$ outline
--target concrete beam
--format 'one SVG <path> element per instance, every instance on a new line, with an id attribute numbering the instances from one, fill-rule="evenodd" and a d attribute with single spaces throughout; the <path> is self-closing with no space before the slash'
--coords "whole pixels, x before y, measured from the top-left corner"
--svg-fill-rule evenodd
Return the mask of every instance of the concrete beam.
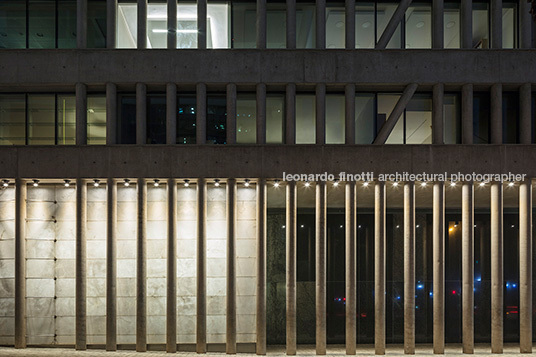
<path id="1" fill-rule="evenodd" d="M 286 0 L 287 13 L 286 20 L 286 39 L 287 49 L 296 49 L 296 0 Z"/>
<path id="2" fill-rule="evenodd" d="M 256 3 L 257 7 L 256 12 L 256 49 L 266 49 L 267 43 L 267 27 L 266 0 L 257 0 Z"/>
<path id="3" fill-rule="evenodd" d="M 266 144 L 266 83 L 259 83 L 256 87 L 256 144 Z"/>
<path id="4" fill-rule="evenodd" d="M 441 82 L 433 86 L 433 95 L 432 118 L 432 144 L 444 144 L 444 86 Z"/>
<path id="5" fill-rule="evenodd" d="M 533 25 L 531 16 L 530 11 L 531 5 L 529 1 L 525 0 L 519 0 L 518 6 L 519 10 L 519 48 L 526 49 L 530 49 L 532 46 L 532 29 Z"/>
<path id="6" fill-rule="evenodd" d="M 473 46 L 473 38 L 472 19 L 473 15 L 472 4 L 472 0 L 461 0 L 460 11 L 460 17 L 461 25 L 460 29 L 461 31 L 460 44 L 460 48 L 467 49 L 471 49 Z"/>
<path id="7" fill-rule="evenodd" d="M 356 123 L 355 105 L 356 97 L 355 88 L 355 84 L 347 84 L 345 87 L 345 144 L 351 145 L 355 144 L 356 138 L 355 139 L 356 129 L 355 125 Z"/>
<path id="8" fill-rule="evenodd" d="M 465 84 L 462 88 L 461 108 L 462 132 L 462 144 L 473 144 L 473 84 Z"/>
<path id="9" fill-rule="evenodd" d="M 286 85 L 285 114 L 285 143 L 290 145 L 295 144 L 296 140 L 296 124 L 295 120 L 296 114 L 296 86 L 293 82 Z"/>
<path id="10" fill-rule="evenodd" d="M 177 119 L 178 121 L 177 112 L 177 87 L 175 83 L 168 83 L 166 86 L 166 144 L 173 145 L 177 143 Z"/>
<path id="11" fill-rule="evenodd" d="M 433 0 L 432 9 L 432 49 L 440 49 L 444 48 L 444 0 Z"/>
<path id="12" fill-rule="evenodd" d="M 148 0 L 137 0 L 137 49 L 147 49 L 147 14 Z"/>
<path id="13" fill-rule="evenodd" d="M 197 22 L 198 32 L 197 34 L 198 44 L 197 48 L 202 50 L 207 48 L 207 0 L 197 0 Z"/>
<path id="14" fill-rule="evenodd" d="M 491 253 L 491 353 L 503 353 L 503 315 L 504 293 L 503 258 L 503 187 L 501 183 L 493 182 L 491 185 L 491 219 L 491 235 L 490 239 Z"/>
<path id="15" fill-rule="evenodd" d="M 137 83 L 136 86 L 136 145 L 142 145 L 147 144 L 147 88 L 146 84 L 142 83 Z"/>
<path id="16" fill-rule="evenodd" d="M 316 17 L 315 15 L 316 23 L 316 49 L 326 49 L 326 0 L 315 0 L 316 8 Z"/>
<path id="17" fill-rule="evenodd" d="M 532 259 L 532 184 L 530 180 L 523 181 L 519 188 L 519 257 L 520 279 L 519 283 L 520 305 L 520 353 L 532 353 Z"/>
<path id="18" fill-rule="evenodd" d="M 82 83 L 77 83 L 76 86 L 76 141 L 76 145 L 87 145 L 87 86 Z"/>
<path id="19" fill-rule="evenodd" d="M 197 301 L 196 310 L 196 353 L 207 353 L 207 324 L 206 320 L 207 314 L 207 306 L 206 299 L 207 295 L 206 278 L 206 231 L 206 206 L 207 189 L 205 179 L 201 178 L 197 180 L 197 270 L 197 276 L 196 297 Z"/>
<path id="20" fill-rule="evenodd" d="M 14 345 L 16 349 L 26 348 L 26 211 L 27 183 L 18 177 L 15 181 L 15 315 L 14 322 L 15 328 L 14 335 Z"/>
<path id="21" fill-rule="evenodd" d="M 226 127 L 226 140 L 227 144 L 236 144 L 236 117 L 237 119 L 236 111 L 237 91 L 236 84 L 232 83 L 228 83 L 226 87 L 227 110 Z"/>
<path id="22" fill-rule="evenodd" d="M 107 83 L 106 86 L 106 145 L 113 145 L 117 143 L 117 86 L 112 83 Z"/>
<path id="23" fill-rule="evenodd" d="M 345 3 L 345 49 L 349 50 L 354 49 L 356 45 L 355 42 L 355 16 L 356 10 L 355 6 L 356 0 L 346 0 Z"/>
<path id="24" fill-rule="evenodd" d="M 391 39 L 397 28 L 402 21 L 405 15 L 405 13 L 410 4 L 411 4 L 412 0 L 401 0 L 398 6 L 389 22 L 383 32 L 375 47 L 377 49 L 385 49 Z"/>

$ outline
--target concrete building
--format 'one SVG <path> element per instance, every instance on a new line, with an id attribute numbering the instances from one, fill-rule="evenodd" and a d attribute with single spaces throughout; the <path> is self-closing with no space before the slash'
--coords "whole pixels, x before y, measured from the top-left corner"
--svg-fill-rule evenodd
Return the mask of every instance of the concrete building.
<path id="1" fill-rule="evenodd" d="M 285 345 L 287 355 L 296 354 L 300 344 L 315 344 L 317 354 L 329 354 L 330 344 L 345 344 L 347 354 L 355 354 L 359 344 L 374 344 L 377 355 L 385 353 L 386 344 L 403 343 L 406 354 L 414 353 L 416 344 L 433 343 L 433 353 L 444 353 L 446 343 L 462 343 L 464 353 L 473 353 L 475 343 L 485 342 L 493 353 L 502 353 L 505 341 L 519 344 L 520 352 L 531 352 L 534 333 L 532 179 L 536 177 L 535 27 L 527 0 L 278 1 L 4 0 L 0 2 L 0 324 L 0 345 L 22 348 L 29 346 L 146 350 L 252 352 L 263 355 L 269 345 Z M 333 174 L 332 179 L 285 180 L 284 174 L 323 174 Z M 382 178 L 381 174 L 447 174 L 447 181 L 431 176 Z M 499 182 L 481 174 L 526 175 Z M 375 173 L 351 181 L 344 174 Z M 457 173 L 478 175 L 452 179 Z"/>

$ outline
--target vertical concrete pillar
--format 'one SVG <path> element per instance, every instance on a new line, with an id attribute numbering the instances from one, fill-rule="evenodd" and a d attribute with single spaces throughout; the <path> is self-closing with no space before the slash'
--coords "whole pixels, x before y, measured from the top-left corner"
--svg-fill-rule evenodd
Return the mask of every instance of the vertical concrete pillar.
<path id="1" fill-rule="evenodd" d="M 256 87 L 256 99 L 257 131 L 256 129 L 257 144 L 266 144 L 266 83 L 259 83 Z"/>
<path id="2" fill-rule="evenodd" d="M 175 145 L 177 142 L 177 87 L 175 83 L 168 83 L 166 86 L 166 143 L 169 145 Z"/>
<path id="3" fill-rule="evenodd" d="M 316 270 L 316 355 L 322 355 L 326 354 L 326 269 L 327 226 L 327 190 L 325 181 L 319 181 L 316 185 L 316 227 L 315 231 L 316 239 L 315 238 L 316 246 L 315 252 L 316 258 L 316 262 L 315 266 Z"/>
<path id="4" fill-rule="evenodd" d="M 256 352 L 259 355 L 266 355 L 267 334 L 266 329 L 267 320 L 266 303 L 266 257 L 267 235 L 267 200 L 266 179 L 260 179 L 257 184 L 257 264 L 256 313 L 257 317 L 256 322 L 256 333 L 257 337 Z"/>
<path id="5" fill-rule="evenodd" d="M 357 211 L 356 201 L 356 185 L 355 181 L 348 181 L 345 186 L 345 276 L 345 291 L 346 303 L 345 307 L 346 335 L 345 341 L 346 345 L 346 355 L 356 355 L 356 297 L 356 241 L 357 237 L 356 232 Z"/>
<path id="6" fill-rule="evenodd" d="M 206 133 L 207 97 L 207 93 L 206 84 L 202 83 L 198 83 L 196 87 L 196 144 L 201 145 L 206 143 Z"/>
<path id="7" fill-rule="evenodd" d="M 461 111 L 462 109 L 462 144 L 473 144 L 473 84 L 466 84 L 462 86 Z"/>
<path id="8" fill-rule="evenodd" d="M 147 209 L 147 192 L 146 179 L 140 177 L 137 182 L 138 204 L 137 244 L 137 267 L 136 312 L 136 352 L 147 352 L 147 335 L 146 331 L 147 325 L 147 311 L 146 300 L 147 284 L 146 247 L 146 231 Z"/>
<path id="9" fill-rule="evenodd" d="M 531 179 L 521 182 L 519 190 L 519 256 L 520 278 L 519 289 L 520 299 L 520 353 L 532 353 L 532 190 Z"/>
<path id="10" fill-rule="evenodd" d="M 170 178 L 167 181 L 168 216 L 167 239 L 167 276 L 166 315 L 166 352 L 171 353 L 177 352 L 177 297 L 176 293 L 177 287 L 177 251 L 176 228 L 177 214 L 176 210 L 177 200 L 177 185 L 174 179 Z"/>
<path id="11" fill-rule="evenodd" d="M 502 84 L 496 83 L 491 88 L 491 104 L 490 133 L 490 144 L 503 144 L 503 124 L 502 101 Z"/>
<path id="12" fill-rule="evenodd" d="M 293 83 L 288 83 L 286 86 L 286 101 L 285 105 L 286 109 L 285 124 L 286 129 L 285 132 L 285 144 L 295 144 L 296 140 L 296 123 L 295 119 L 296 115 L 296 85 Z"/>
<path id="13" fill-rule="evenodd" d="M 503 190 L 502 183 L 494 181 L 491 185 L 491 281 L 491 349 L 492 353 L 503 353 L 503 302 L 504 304 L 503 293 L 504 286 L 503 279 Z"/>
<path id="14" fill-rule="evenodd" d="M 356 143 L 355 132 L 356 132 L 355 123 L 355 102 L 356 98 L 355 93 L 355 84 L 347 84 L 345 87 L 345 144 L 352 145 Z"/>
<path id="15" fill-rule="evenodd" d="M 145 145 L 147 142 L 147 86 L 143 83 L 137 83 L 136 86 L 136 145 Z"/>
<path id="16" fill-rule="evenodd" d="M 167 49 L 177 49 L 177 0 L 167 0 L 167 23 L 168 27 L 167 42 Z"/>
<path id="17" fill-rule="evenodd" d="M 236 111 L 237 91 L 236 84 L 232 83 L 228 83 L 226 88 L 227 94 L 227 107 L 226 130 L 226 140 L 227 144 L 236 144 L 236 121 L 237 115 Z"/>
<path id="18" fill-rule="evenodd" d="M 76 94 L 76 121 L 75 125 L 76 129 L 76 145 L 87 145 L 87 86 L 83 83 L 77 83 L 75 88 Z"/>
<path id="19" fill-rule="evenodd" d="M 386 331 L 385 326 L 385 278 L 385 254 L 386 234 L 385 227 L 386 205 L 385 182 L 379 180 L 375 185 L 375 245 L 374 249 L 375 261 L 375 286 L 374 290 L 375 306 L 375 353 L 381 355 L 385 355 L 385 335 Z"/>
<path id="20" fill-rule="evenodd" d="M 346 0 L 345 3 L 345 49 L 355 49 L 356 44 L 355 43 L 355 11 L 356 13 L 355 4 L 355 0 Z"/>
<path id="21" fill-rule="evenodd" d="M 463 183 L 462 190 L 462 335 L 463 353 L 474 354 L 474 187 L 472 182 Z"/>
<path id="22" fill-rule="evenodd" d="M 267 43 L 267 23 L 266 4 L 266 0 L 257 0 L 256 20 L 256 45 L 257 49 L 266 49 Z"/>
<path id="23" fill-rule="evenodd" d="M 286 0 L 287 9 L 286 24 L 286 45 L 287 49 L 296 49 L 296 0 Z"/>
<path id="24" fill-rule="evenodd" d="M 490 18 L 491 24 L 491 49 L 501 49 L 502 47 L 502 0 L 491 0 Z"/>
<path id="25" fill-rule="evenodd" d="M 520 116 L 519 135 L 521 144 L 531 144 L 532 140 L 532 105 L 531 101 L 532 93 L 531 83 L 526 83 L 521 86 L 519 91 L 520 103 Z"/>
<path id="26" fill-rule="evenodd" d="M 433 0 L 432 17 L 432 22 L 433 26 L 432 31 L 432 48 L 437 49 L 444 49 L 444 0 Z"/>
<path id="27" fill-rule="evenodd" d="M 297 307 L 296 300 L 296 283 L 297 233 L 297 189 L 295 181 L 288 181 L 286 189 L 286 355 L 296 355 L 297 343 L 297 330 L 296 311 Z"/>
<path id="28" fill-rule="evenodd" d="M 87 186 L 85 181 L 80 178 L 76 178 L 76 243 L 75 284 L 75 290 L 76 294 L 75 303 L 76 307 L 75 346 L 76 350 L 86 350 L 86 344 L 86 268 L 87 264 L 86 245 L 87 217 Z"/>
<path id="29" fill-rule="evenodd" d="M 117 274 L 117 253 L 116 235 L 117 213 L 117 186 L 113 178 L 107 178 L 107 229 L 106 244 L 107 248 L 106 255 L 106 339 L 106 351 L 113 351 L 117 350 L 117 282 L 116 278 Z"/>
<path id="30" fill-rule="evenodd" d="M 106 86 L 106 145 L 113 145 L 117 143 L 117 88 L 115 84 L 111 83 L 107 83 Z"/>
<path id="31" fill-rule="evenodd" d="M 444 289 L 445 285 L 444 236 L 445 205 L 444 198 L 444 182 L 435 182 L 433 188 L 433 296 L 433 352 L 436 354 L 443 354 L 445 342 L 444 334 L 445 314 L 445 304 Z"/>
<path id="32" fill-rule="evenodd" d="M 26 247 L 26 208 L 27 188 L 25 180 L 18 178 L 15 181 L 15 348 L 26 348 Z"/>
<path id="33" fill-rule="evenodd" d="M 79 49 L 87 49 L 87 24 L 88 4 L 88 0 L 77 0 L 77 47 Z"/>
<path id="34" fill-rule="evenodd" d="M 207 349 L 206 334 L 206 268 L 206 182 L 204 178 L 199 178 L 197 182 L 197 295 L 196 293 L 197 301 L 196 332 L 196 353 L 206 353 Z"/>
<path id="35" fill-rule="evenodd" d="M 197 37 L 198 41 L 198 49 L 207 49 L 207 0 L 197 0 L 197 19 L 198 33 Z"/>
<path id="36" fill-rule="evenodd" d="M 316 0 L 316 49 L 325 49 L 326 47 L 326 0 Z"/>
<path id="37" fill-rule="evenodd" d="M 404 353 L 409 354 L 415 354 L 415 182 L 407 182 L 404 186 Z"/>
<path id="38" fill-rule="evenodd" d="M 236 301 L 237 297 L 236 286 L 236 232 L 235 228 L 236 218 L 236 181 L 233 177 L 227 180 L 227 188 L 226 192 L 227 196 L 227 247 L 226 302 L 226 354 L 236 354 L 237 350 L 237 342 L 236 338 L 237 332 L 237 305 Z"/>
<path id="39" fill-rule="evenodd" d="M 147 0 L 137 0 L 137 46 L 138 49 L 147 49 Z"/>
<path id="40" fill-rule="evenodd" d="M 433 86 L 433 101 L 432 124 L 432 128 L 433 136 L 432 138 L 433 144 L 444 144 L 444 110 L 443 106 L 444 102 L 444 86 L 442 83 L 438 83 Z M 443 11 L 440 15 L 443 16 Z"/>
<path id="41" fill-rule="evenodd" d="M 109 49 L 116 49 L 116 35 L 117 29 L 116 25 L 117 17 L 117 0 L 106 0 L 106 15 L 107 20 L 106 25 L 106 47 Z"/>
<path id="42" fill-rule="evenodd" d="M 518 6 L 519 8 L 519 48 L 524 49 L 530 49 L 532 46 L 532 20 L 530 12 L 530 2 L 525 0 L 519 0 Z"/>
<path id="43" fill-rule="evenodd" d="M 473 47 L 473 43 L 472 14 L 472 0 L 461 0 L 460 12 L 461 30 L 460 47 L 464 49 L 469 49 Z"/>
<path id="44" fill-rule="evenodd" d="M 325 144 L 325 129 L 326 107 L 326 85 L 322 83 L 316 85 L 316 132 L 316 144 Z"/>

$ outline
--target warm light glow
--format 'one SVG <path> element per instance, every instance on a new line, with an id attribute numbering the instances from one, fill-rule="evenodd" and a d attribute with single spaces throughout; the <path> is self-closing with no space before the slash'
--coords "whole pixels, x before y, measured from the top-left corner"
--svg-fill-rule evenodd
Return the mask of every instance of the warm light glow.
<path id="1" fill-rule="evenodd" d="M 274 187 L 276 187 L 276 188 L 280 186 L 279 180 L 276 180 L 274 183 Z"/>
<path id="2" fill-rule="evenodd" d="M 244 183 L 245 188 L 246 187 L 249 187 L 250 185 L 250 180 L 248 179 L 246 179 Z"/>
<path id="3" fill-rule="evenodd" d="M 65 181 L 64 179 L 64 186 L 66 187 L 70 187 L 70 180 L 66 179 Z"/>
<path id="4" fill-rule="evenodd" d="M 514 186 L 514 182 L 509 182 L 508 186 L 511 187 L 513 187 Z"/>
<path id="5" fill-rule="evenodd" d="M 398 182 L 394 182 L 393 185 L 394 187 L 398 187 L 399 183 Z"/>
<path id="6" fill-rule="evenodd" d="M 101 180 L 95 179 L 93 183 L 94 188 L 95 187 L 99 187 L 100 183 L 100 181 Z"/>
<path id="7" fill-rule="evenodd" d="M 426 182 L 422 182 L 421 185 L 421 187 L 424 187 L 428 184 Z"/>
<path id="8" fill-rule="evenodd" d="M 369 181 L 368 183 L 367 181 L 363 183 L 363 186 L 367 187 L 369 185 Z"/>
<path id="9" fill-rule="evenodd" d="M 220 185 L 220 180 L 219 179 L 215 179 L 214 185 L 215 187 L 219 187 Z"/>
<path id="10" fill-rule="evenodd" d="M 189 180 L 184 180 L 184 187 L 189 187 Z"/>
<path id="11" fill-rule="evenodd" d="M 304 186 L 305 184 L 305 187 L 310 187 L 310 183 L 309 182 L 305 182 Z"/>
<path id="12" fill-rule="evenodd" d="M 451 188 L 452 187 L 456 186 L 456 181 L 455 183 L 454 181 L 450 183 Z"/>
<path id="13" fill-rule="evenodd" d="M 2 183 L 3 187 L 8 187 L 9 185 L 9 180 L 3 180 L 3 185 Z"/>
<path id="14" fill-rule="evenodd" d="M 155 179 L 153 185 L 155 186 L 153 187 L 158 187 L 159 185 L 159 181 L 161 180 Z"/>
<path id="15" fill-rule="evenodd" d="M 33 180 L 33 185 L 34 187 L 38 187 L 39 183 L 39 180 L 35 180 L 37 179 Z"/>
<path id="16" fill-rule="evenodd" d="M 125 179 L 124 182 L 124 186 L 127 187 L 130 185 L 130 180 L 129 179 Z"/>
<path id="17" fill-rule="evenodd" d="M 334 187 L 338 187 L 339 185 L 339 181 L 336 179 L 333 184 Z"/>
<path id="18" fill-rule="evenodd" d="M 480 185 L 481 187 L 485 186 L 485 182 L 481 182 Z"/>
<path id="19" fill-rule="evenodd" d="M 450 229 L 449 227 L 449 232 L 451 232 L 455 229 L 452 227 Z"/>

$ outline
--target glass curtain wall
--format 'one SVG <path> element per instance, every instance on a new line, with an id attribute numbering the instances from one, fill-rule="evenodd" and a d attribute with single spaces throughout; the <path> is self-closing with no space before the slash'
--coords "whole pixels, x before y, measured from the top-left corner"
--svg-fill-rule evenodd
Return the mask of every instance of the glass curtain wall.
<path id="1" fill-rule="evenodd" d="M 26 100 L 25 95 L 0 95 L 0 145 L 24 145 L 26 142 Z"/>

